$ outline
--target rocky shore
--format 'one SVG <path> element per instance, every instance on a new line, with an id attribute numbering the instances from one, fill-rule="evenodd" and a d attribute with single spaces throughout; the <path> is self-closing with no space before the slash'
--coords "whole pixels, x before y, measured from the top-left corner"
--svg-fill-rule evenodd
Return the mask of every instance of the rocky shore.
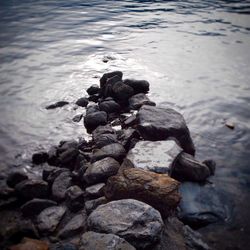
<path id="1" fill-rule="evenodd" d="M 63 141 L 46 152 L 37 152 L 32 155 L 34 174 L 27 173 L 20 169 L 11 172 L 1 185 L 0 198 L 0 248 L 14 250 L 32 249 L 41 250 L 58 250 L 147 249 L 158 250 L 163 249 L 174 250 L 195 249 L 200 250 L 210 249 L 196 229 L 218 221 L 224 221 L 228 216 L 219 196 L 213 188 L 207 185 L 207 179 L 215 173 L 215 162 L 209 159 L 201 162 L 195 158 L 195 148 L 186 123 L 182 115 L 171 108 L 159 107 L 147 97 L 150 85 L 146 80 L 123 79 L 123 73 L 119 71 L 103 74 L 100 80 L 100 85 L 92 85 L 87 90 L 89 97 L 83 97 L 76 101 L 76 105 L 86 108 L 86 113 L 75 116 L 73 122 L 83 122 L 87 132 L 93 136 L 88 142 L 83 138 L 78 141 Z M 48 109 L 56 109 L 68 104 L 69 102 L 61 101 L 45 107 Z"/>

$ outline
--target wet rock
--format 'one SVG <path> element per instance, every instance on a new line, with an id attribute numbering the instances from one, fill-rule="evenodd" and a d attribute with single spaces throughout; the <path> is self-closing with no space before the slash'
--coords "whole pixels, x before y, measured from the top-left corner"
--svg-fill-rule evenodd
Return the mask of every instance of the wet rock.
<path id="1" fill-rule="evenodd" d="M 59 242 L 56 244 L 51 248 L 49 249 L 52 250 L 78 250 L 78 246 L 77 248 L 76 245 L 71 243 L 63 242 Z"/>
<path id="2" fill-rule="evenodd" d="M 107 124 L 107 113 L 103 111 L 99 111 L 97 112 L 91 113 L 86 115 L 84 118 L 84 125 L 87 130 L 88 133 L 90 133 L 98 127 L 98 126 Z"/>
<path id="3" fill-rule="evenodd" d="M 50 105 L 46 106 L 46 109 L 53 109 L 57 108 L 62 107 L 69 104 L 69 102 L 65 101 L 59 101 L 55 103 Z"/>
<path id="4" fill-rule="evenodd" d="M 59 224 L 62 218 L 66 211 L 66 208 L 61 206 L 53 206 L 47 208 L 40 213 L 37 218 L 37 226 L 39 230 L 43 235 L 47 235 L 54 232 Z"/>
<path id="5" fill-rule="evenodd" d="M 63 152 L 58 156 L 59 165 L 70 169 L 73 170 L 75 163 L 75 161 L 79 153 L 78 149 L 77 149 L 73 147 L 71 148 L 69 148 Z"/>
<path id="6" fill-rule="evenodd" d="M 44 169 L 43 172 L 43 180 L 44 180 L 50 184 L 48 185 L 52 185 L 52 184 L 57 177 L 62 173 L 64 172 L 68 172 L 70 171 L 66 168 L 62 168 L 54 167 L 50 169 L 48 168 Z"/>
<path id="7" fill-rule="evenodd" d="M 85 191 L 85 196 L 88 198 L 98 198 L 102 196 L 103 196 L 103 188 L 105 185 L 105 183 L 100 183 L 93 185 L 86 188 Z"/>
<path id="8" fill-rule="evenodd" d="M 163 227 L 163 222 L 159 212 L 150 206 L 146 204 L 136 200 L 128 199 L 123 200 L 115 201 L 100 206 L 90 214 L 87 221 L 88 223 L 89 229 L 98 232 L 115 234 L 125 239 L 136 248 L 145 248 L 159 241 Z"/>
<path id="9" fill-rule="evenodd" d="M 98 136 L 101 136 L 103 134 L 114 134 L 115 132 L 115 130 L 108 124 L 103 126 L 98 126 L 93 132 L 92 134 L 94 142 L 95 141 L 100 137 Z"/>
<path id="10" fill-rule="evenodd" d="M 76 106 L 77 105 L 81 107 L 86 107 L 87 106 L 89 101 L 88 100 L 87 98 L 81 97 L 83 98 L 79 98 L 76 102 Z"/>
<path id="11" fill-rule="evenodd" d="M 48 152 L 48 156 L 47 163 L 52 166 L 58 166 L 59 162 L 58 161 L 57 148 L 56 146 L 52 146 L 49 150 Z"/>
<path id="12" fill-rule="evenodd" d="M 36 152 L 38 153 L 34 153 L 32 156 L 32 163 L 35 164 L 41 164 L 47 162 L 48 158 L 48 153 L 46 152 Z"/>
<path id="13" fill-rule="evenodd" d="M 117 136 L 114 134 L 102 134 L 97 137 L 95 137 L 94 142 L 95 142 L 95 146 L 100 149 L 101 148 L 110 144 L 114 143 L 118 143 Z"/>
<path id="14" fill-rule="evenodd" d="M 141 108 L 144 105 L 156 106 L 156 104 L 154 102 L 150 101 L 150 100 L 145 94 L 141 93 L 134 95 L 129 99 L 129 108 L 133 110 L 137 110 Z"/>
<path id="15" fill-rule="evenodd" d="M 133 144 L 134 139 L 139 139 L 140 136 L 138 132 L 137 131 L 137 130 L 130 128 L 122 130 L 121 129 L 121 133 L 120 133 L 118 138 L 120 142 L 124 147 L 127 151 L 131 149 L 131 148 L 135 146 L 135 144 Z"/>
<path id="16" fill-rule="evenodd" d="M 118 161 L 120 161 L 125 157 L 126 153 L 125 149 L 124 148 L 121 144 L 117 143 L 112 143 L 94 151 L 91 160 L 93 162 L 100 160 L 107 157 L 111 157 Z"/>
<path id="17" fill-rule="evenodd" d="M 235 128 L 235 124 L 234 123 L 230 121 L 226 121 L 225 126 L 228 127 L 228 128 L 233 130 Z"/>
<path id="18" fill-rule="evenodd" d="M 137 117 L 136 115 L 132 115 L 130 116 L 123 121 L 122 127 L 124 128 L 131 127 L 135 125 L 137 125 L 138 122 Z"/>
<path id="19" fill-rule="evenodd" d="M 80 211 L 82 212 L 76 215 L 66 224 L 64 228 L 59 231 L 58 236 L 59 238 L 64 239 L 74 236 L 77 234 L 81 233 L 86 230 L 86 221 L 87 217 L 85 212 L 84 211 Z"/>
<path id="20" fill-rule="evenodd" d="M 99 94 L 100 90 L 99 86 L 96 84 L 91 85 L 87 90 L 86 90 L 89 95 L 92 95 Z"/>
<path id="21" fill-rule="evenodd" d="M 179 185 L 180 183 L 164 174 L 159 174 L 134 168 L 129 168 L 119 172 L 119 174 L 115 176 L 109 178 L 106 185 L 104 189 L 105 196 L 108 200 L 131 199 L 135 199 L 146 203 L 150 205 L 159 211 L 160 211 L 163 217 L 167 217 L 172 211 L 176 209 L 180 201 L 181 197 L 178 191 Z"/>
<path id="22" fill-rule="evenodd" d="M 69 171 L 65 171 L 61 173 L 60 173 L 58 177 L 56 177 L 52 185 L 52 188 L 51 188 L 53 199 L 57 200 L 55 201 L 60 201 L 65 199 L 66 192 L 68 188 L 72 185 L 72 176 L 70 172 Z"/>
<path id="23" fill-rule="evenodd" d="M 23 181 L 28 179 L 28 178 L 27 174 L 20 170 L 15 170 L 17 171 L 10 172 L 10 173 L 7 178 L 6 182 L 9 187 L 13 187 L 13 188 L 19 183 Z"/>
<path id="24" fill-rule="evenodd" d="M 150 85 L 148 81 L 142 80 L 126 79 L 124 80 L 124 84 L 125 84 L 133 88 L 135 94 L 142 93 L 147 93 L 149 90 L 149 85 Z"/>
<path id="25" fill-rule="evenodd" d="M 121 105 L 125 105 L 127 104 L 130 97 L 133 96 L 134 93 L 133 88 L 132 88 L 129 86 L 120 81 L 121 82 L 117 82 L 112 85 L 112 97 Z"/>
<path id="26" fill-rule="evenodd" d="M 75 185 L 68 188 L 66 192 L 66 203 L 72 212 L 73 211 L 78 211 L 84 207 L 84 193 L 81 188 Z"/>
<path id="27" fill-rule="evenodd" d="M 107 73 L 106 73 L 101 77 L 100 82 L 100 87 L 103 88 L 107 82 L 108 79 L 114 77 L 114 76 L 118 76 L 120 81 L 121 80 L 122 80 L 123 73 L 120 71 L 115 71 Z"/>
<path id="28" fill-rule="evenodd" d="M 98 206 L 105 204 L 108 202 L 106 198 L 103 196 L 96 199 L 87 201 L 86 200 L 85 207 L 86 213 L 89 214 L 95 210 Z"/>
<path id="29" fill-rule="evenodd" d="M 107 100 L 109 101 L 104 101 L 99 104 L 99 107 L 101 111 L 104 111 L 109 114 L 110 113 L 115 113 L 119 112 L 121 108 L 119 104 L 113 100 Z"/>
<path id="30" fill-rule="evenodd" d="M 96 95 L 92 95 L 88 97 L 88 99 L 90 102 L 94 102 L 97 103 L 99 101 L 100 97 L 100 95 L 98 94 L 94 94 Z"/>
<path id="31" fill-rule="evenodd" d="M 183 152 L 179 156 L 172 169 L 171 174 L 172 177 L 181 181 L 191 181 L 204 182 L 210 175 L 210 171 L 208 167 L 204 164 L 198 161 L 191 155 Z"/>
<path id="32" fill-rule="evenodd" d="M 56 206 L 57 204 L 57 203 L 51 200 L 45 199 L 39 199 L 35 198 L 25 203 L 21 208 L 21 210 L 24 216 L 31 217 L 32 217 L 38 214 L 43 210 L 47 208 L 52 206 Z"/>
<path id="33" fill-rule="evenodd" d="M 160 140 L 164 140 L 168 139 L 172 137 L 177 139 L 184 151 L 189 154 L 194 155 L 195 151 L 194 145 L 190 136 L 190 134 L 183 117 L 181 114 L 170 108 L 156 107 L 145 105 L 144 104 L 137 114 L 138 120 L 138 129 L 143 139 L 155 141 Z"/>
<path id="34" fill-rule="evenodd" d="M 9 248 L 9 250 L 49 250 L 49 246 L 47 242 L 29 238 L 24 238 L 20 244 L 14 245 Z"/>
<path id="35" fill-rule="evenodd" d="M 90 184 L 98 183 L 104 181 L 109 177 L 116 174 L 117 173 L 120 166 L 118 162 L 114 159 L 110 157 L 107 157 L 105 158 L 95 162 L 91 165 L 89 166 L 84 175 L 84 178 L 87 183 Z"/>
<path id="36" fill-rule="evenodd" d="M 78 123 L 76 122 L 80 122 L 83 116 L 83 114 L 77 114 L 79 115 L 75 115 L 72 119 L 72 121 Z"/>
<path id="37" fill-rule="evenodd" d="M 213 223 L 220 221 L 225 221 L 229 216 L 229 210 L 230 202 L 226 199 L 226 195 L 216 190 L 213 186 L 208 184 L 204 185 L 197 184 L 197 183 L 186 182 L 181 184 L 180 190 L 182 198 L 180 203 L 180 207 L 179 218 L 186 224 L 194 228 L 199 228 L 207 225 Z"/>
<path id="38" fill-rule="evenodd" d="M 169 173 L 177 158 L 182 151 L 182 149 L 178 146 L 174 140 L 169 140 L 165 141 L 140 141 L 136 143 L 135 147 L 130 150 L 127 155 L 127 159 L 129 159 L 133 164 L 135 168 L 140 168 L 146 170 L 152 171 L 158 173 Z"/>
<path id="39" fill-rule="evenodd" d="M 24 180 L 16 185 L 15 188 L 16 191 L 19 197 L 26 199 L 40 198 L 43 198 L 47 196 L 48 194 L 48 183 L 42 180 Z"/>
<path id="40" fill-rule="evenodd" d="M 99 106 L 97 105 L 91 105 L 87 107 L 86 110 L 86 115 L 88 115 L 92 113 L 99 112 L 100 110 L 99 111 Z"/>
<path id="41" fill-rule="evenodd" d="M 204 164 L 209 168 L 211 176 L 212 175 L 216 174 L 215 173 L 216 166 L 216 162 L 213 160 L 210 159 L 203 161 L 203 165 Z"/>
<path id="42" fill-rule="evenodd" d="M 112 234 L 104 234 L 98 233 L 91 231 L 84 233 L 81 238 L 79 250 L 102 250 L 106 249 L 113 250 L 135 250 L 135 248 L 122 238 L 116 235 Z"/>

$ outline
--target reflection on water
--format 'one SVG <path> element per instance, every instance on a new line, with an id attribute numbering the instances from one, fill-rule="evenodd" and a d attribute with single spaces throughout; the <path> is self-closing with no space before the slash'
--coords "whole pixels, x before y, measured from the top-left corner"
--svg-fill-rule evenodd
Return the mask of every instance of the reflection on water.
<path id="1" fill-rule="evenodd" d="M 86 94 L 84 89 L 93 83 L 98 83 L 98 77 L 107 71 L 119 69 L 128 77 L 148 79 L 151 84 L 151 98 L 159 104 L 174 107 L 184 115 L 188 123 L 197 147 L 197 155 L 202 159 L 211 157 L 217 161 L 217 174 L 212 180 L 218 189 L 223 189 L 235 202 L 235 218 L 233 223 L 212 228 L 207 237 L 221 244 L 220 250 L 226 248 L 228 241 L 240 249 L 249 242 L 246 236 L 250 234 L 250 226 L 245 222 L 250 218 L 246 202 L 249 198 L 250 172 L 248 164 L 250 144 L 249 102 L 250 26 L 250 1 L 203 1 L 199 0 L 185 1 L 90 1 L 86 2 L 78 0 L 66 1 L 2 0 L 0 4 L 0 120 L 0 157 L 2 164 L 9 164 L 14 156 L 21 154 L 23 158 L 30 157 L 29 153 L 42 147 L 46 147 L 63 139 L 86 136 L 83 126 L 72 122 L 70 118 L 84 111 L 74 106 L 73 101 Z M 59 100 L 68 100 L 73 104 L 57 110 L 45 110 L 44 106 Z M 226 120 L 234 122 L 236 126 L 233 131 L 224 126 Z M 106 63 L 102 62 L 104 57 L 112 58 Z"/>

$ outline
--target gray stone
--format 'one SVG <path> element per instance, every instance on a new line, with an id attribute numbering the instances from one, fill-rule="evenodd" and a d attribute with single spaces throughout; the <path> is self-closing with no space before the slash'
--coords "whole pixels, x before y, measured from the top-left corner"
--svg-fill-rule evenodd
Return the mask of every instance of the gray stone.
<path id="1" fill-rule="evenodd" d="M 115 132 L 115 130 L 108 124 L 103 126 L 102 125 L 97 127 L 92 133 L 93 139 L 95 141 L 97 140 L 100 135 L 105 134 L 114 134 Z"/>
<path id="2" fill-rule="evenodd" d="M 76 102 L 77 105 L 82 107 L 86 107 L 88 104 L 88 99 L 83 97 L 81 98 L 79 98 Z"/>
<path id="3" fill-rule="evenodd" d="M 84 117 L 84 125 L 87 130 L 88 133 L 90 133 L 98 127 L 98 126 L 107 124 L 107 113 L 103 111 L 98 111 L 96 112 L 95 112 L 88 114 Z"/>
<path id="4" fill-rule="evenodd" d="M 128 99 L 132 96 L 133 96 L 134 92 L 133 88 L 125 84 L 121 81 L 117 82 L 112 85 L 112 96 L 119 104 L 123 105 L 128 103 Z"/>
<path id="5" fill-rule="evenodd" d="M 129 99 L 129 108 L 133 110 L 137 110 L 141 108 L 144 105 L 156 106 L 156 104 L 154 102 L 150 101 L 150 100 L 145 94 L 141 93 L 134 95 Z"/>
<path id="6" fill-rule="evenodd" d="M 144 140 L 149 140 L 153 141 L 164 140 L 168 139 L 172 137 L 177 139 L 180 145 L 184 150 L 187 153 L 194 155 L 195 151 L 194 145 L 190 136 L 189 130 L 182 115 L 176 111 L 172 109 L 168 108 L 148 106 L 144 104 L 137 114 L 138 120 L 138 125 L 137 127 L 140 133 Z"/>
<path id="7" fill-rule="evenodd" d="M 149 90 L 149 85 L 150 85 L 148 81 L 142 80 L 126 79 L 124 80 L 124 84 L 128 85 L 133 88 L 135 94 L 142 93 L 147 93 Z"/>
<path id="8" fill-rule="evenodd" d="M 98 233 L 91 231 L 84 233 L 81 238 L 80 243 L 79 250 L 137 250 L 125 240 L 116 235 L 112 234 L 108 234 Z"/>
<path id="9" fill-rule="evenodd" d="M 94 95 L 99 93 L 100 91 L 100 89 L 98 85 L 96 84 L 91 85 L 87 90 L 86 90 L 89 95 Z"/>
<path id="10" fill-rule="evenodd" d="M 110 134 L 110 133 L 108 134 L 102 134 L 97 137 L 97 139 L 95 136 L 95 146 L 100 149 L 101 148 L 108 145 L 113 143 L 117 143 L 118 142 L 117 137 L 115 134 Z"/>
<path id="11" fill-rule="evenodd" d="M 101 77 L 100 82 L 100 87 L 103 88 L 106 84 L 108 79 L 113 78 L 111 77 L 118 76 L 120 81 L 121 80 L 122 80 L 123 73 L 120 71 L 115 71 L 107 73 L 106 73 Z"/>
<path id="12" fill-rule="evenodd" d="M 103 196 L 104 197 L 100 197 L 96 199 L 87 201 L 85 203 L 85 209 L 87 213 L 88 214 L 89 214 L 95 210 L 98 206 L 105 204 L 108 202 L 106 198 Z"/>
<path id="13" fill-rule="evenodd" d="M 127 155 L 127 159 L 129 159 L 133 164 L 135 168 L 139 168 L 150 171 L 158 173 L 169 173 L 175 161 L 178 156 L 183 150 L 178 146 L 174 140 L 167 140 L 165 141 L 140 141 L 136 143 L 135 147 L 130 150 Z"/>
<path id="14" fill-rule="evenodd" d="M 98 183 L 104 181 L 109 177 L 116 174 L 118 171 L 120 166 L 118 162 L 114 159 L 110 157 L 107 157 L 103 159 L 95 162 L 91 165 L 89 166 L 84 175 L 84 178 L 87 183 L 90 184 Z"/>
<path id="15" fill-rule="evenodd" d="M 110 113 L 115 113 L 119 112 L 121 108 L 119 104 L 113 100 L 107 100 L 109 101 L 104 101 L 99 104 L 99 107 L 101 111 L 104 111 L 109 114 Z"/>
<path id="16" fill-rule="evenodd" d="M 53 206 L 47 208 L 40 213 L 37 218 L 37 226 L 39 230 L 43 235 L 47 235 L 54 232 L 59 224 L 62 218 L 66 211 L 66 208 L 61 206 Z"/>
<path id="17" fill-rule="evenodd" d="M 125 239 L 136 248 L 145 248 L 159 241 L 161 236 L 161 233 L 163 229 L 163 222 L 160 213 L 156 210 L 150 206 L 142 202 L 136 200 L 128 199 L 124 199 L 126 200 L 113 201 L 99 207 L 91 213 L 87 220 L 90 231 L 91 230 L 98 232 L 110 233 L 115 234 Z"/>
<path id="18" fill-rule="evenodd" d="M 85 191 L 85 196 L 88 198 L 97 198 L 103 196 L 103 188 L 105 185 L 105 183 L 99 183 L 94 185 L 93 185 L 86 188 Z"/>
<path id="19" fill-rule="evenodd" d="M 78 123 L 76 122 L 80 122 L 83 116 L 83 114 L 77 114 L 79 115 L 75 115 L 72 119 L 72 121 Z"/>
<path id="20" fill-rule="evenodd" d="M 84 193 L 81 188 L 75 185 L 68 188 L 66 192 L 66 203 L 68 207 L 69 207 L 71 211 L 77 211 L 83 208 L 84 206 Z"/>

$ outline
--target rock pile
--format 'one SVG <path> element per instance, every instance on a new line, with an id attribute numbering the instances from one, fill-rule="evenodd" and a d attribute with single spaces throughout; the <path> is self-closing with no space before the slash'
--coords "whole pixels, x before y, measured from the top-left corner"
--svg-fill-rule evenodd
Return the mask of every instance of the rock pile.
<path id="1" fill-rule="evenodd" d="M 9 249 L 20 250 L 29 245 L 35 245 L 34 249 L 81 249 L 179 249 L 208 249 L 207 245 L 197 238 L 201 237 L 177 219 L 177 208 L 180 204 L 181 196 L 179 191 L 180 181 L 204 182 L 214 171 L 214 163 L 210 161 L 200 162 L 194 158 L 195 150 L 188 128 L 182 115 L 171 108 L 159 107 L 148 98 L 149 84 L 146 80 L 123 79 L 123 73 L 119 71 L 104 74 L 100 80 L 100 85 L 92 85 L 87 90 L 89 97 L 84 97 L 77 100 L 76 104 L 86 108 L 86 116 L 80 115 L 74 118 L 74 122 L 80 122 L 81 118 L 88 133 L 92 133 L 92 140 L 63 141 L 46 152 L 37 152 L 32 157 L 33 164 L 42 169 L 42 176 L 31 177 L 21 170 L 11 172 L 6 181 L 8 186 L 1 190 L 0 199 L 0 208 L 5 214 L 5 220 L 0 222 L 1 248 L 18 243 Z M 60 107 L 68 103 L 59 102 L 46 108 L 50 109 Z M 24 241 L 20 243 L 22 237 L 27 237 Z"/>

